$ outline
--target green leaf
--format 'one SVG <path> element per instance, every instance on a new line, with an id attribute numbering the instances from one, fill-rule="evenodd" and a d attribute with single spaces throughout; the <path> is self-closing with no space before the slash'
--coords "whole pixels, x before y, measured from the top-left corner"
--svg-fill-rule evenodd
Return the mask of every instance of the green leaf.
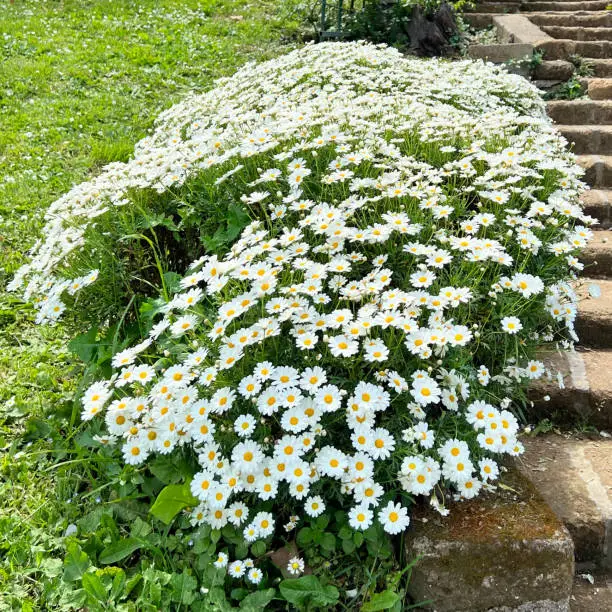
<path id="1" fill-rule="evenodd" d="M 329 523 L 329 517 L 325 514 L 323 514 L 323 515 L 317 518 L 316 521 L 316 525 L 317 529 L 321 530 L 325 530 Z"/>
<path id="2" fill-rule="evenodd" d="M 110 508 L 100 505 L 98 505 L 91 511 L 81 518 L 77 523 L 83 533 L 93 533 L 100 525 L 102 515 L 112 513 L 112 507 Z"/>
<path id="3" fill-rule="evenodd" d="M 246 596 L 241 602 L 239 607 L 241 610 L 245 610 L 249 612 L 258 612 L 266 609 L 266 607 L 275 596 L 276 591 L 273 587 L 265 590 L 254 592 Z"/>
<path id="4" fill-rule="evenodd" d="M 345 539 L 341 541 L 342 543 L 342 548 L 344 552 L 344 553 L 348 555 L 353 553 L 354 552 L 356 547 L 355 544 L 352 539 Z"/>
<path id="5" fill-rule="evenodd" d="M 34 440 L 48 437 L 52 430 L 47 420 L 34 416 L 28 419 L 25 427 L 26 431 L 23 435 L 23 440 L 29 442 Z"/>
<path id="6" fill-rule="evenodd" d="M 332 585 L 323 586 L 317 577 L 313 575 L 309 575 L 294 579 L 286 579 L 281 582 L 279 586 L 281 594 L 288 602 L 297 606 L 305 606 L 307 603 L 322 606 L 331 605 L 337 602 L 339 595 L 338 589 Z"/>
<path id="7" fill-rule="evenodd" d="M 297 542 L 299 546 L 304 546 L 312 542 L 313 537 L 312 536 L 313 532 L 311 528 L 307 527 L 303 527 L 305 528 L 300 529 L 297 535 Z"/>
<path id="8" fill-rule="evenodd" d="M 90 562 L 87 554 L 81 550 L 80 546 L 76 543 L 72 543 L 68 545 L 68 552 L 64 560 L 64 565 L 63 580 L 67 582 L 75 581 L 80 579 L 90 566 Z"/>
<path id="9" fill-rule="evenodd" d="M 124 591 L 124 596 L 127 597 L 131 592 L 143 579 L 142 575 L 138 573 L 133 576 L 127 580 Z"/>
<path id="10" fill-rule="evenodd" d="M 267 548 L 265 542 L 264 542 L 260 540 L 251 545 L 251 552 L 255 557 L 259 557 L 265 553 Z"/>
<path id="11" fill-rule="evenodd" d="M 330 552 L 335 550 L 336 542 L 336 537 L 331 533 L 327 532 L 324 533 L 320 543 L 321 547 L 325 550 Z"/>
<path id="12" fill-rule="evenodd" d="M 111 564 L 127 557 L 143 546 L 143 541 L 129 536 L 128 538 L 122 539 L 109 545 L 100 553 L 99 560 L 100 564 Z"/>
<path id="13" fill-rule="evenodd" d="M 200 502 L 191 494 L 189 481 L 181 485 L 175 484 L 164 487 L 153 504 L 150 510 L 151 514 L 163 522 L 168 525 L 180 511 L 187 507 L 195 506 Z"/>
<path id="14" fill-rule="evenodd" d="M 383 610 L 387 610 L 393 607 L 400 599 L 398 594 L 390 590 L 386 590 L 384 591 L 373 595 L 369 601 L 365 603 L 361 609 L 361 612 L 377 612 Z"/>
<path id="15" fill-rule="evenodd" d="M 127 581 L 125 572 L 122 570 L 120 568 L 113 578 L 112 583 L 111 590 L 109 595 L 111 599 L 116 599 L 123 595 L 124 590 Z"/>
<path id="16" fill-rule="evenodd" d="M 228 208 L 227 213 L 227 224 L 226 239 L 230 241 L 237 237 L 240 232 L 250 222 L 250 218 L 242 206 L 232 202 Z"/>
<path id="17" fill-rule="evenodd" d="M 85 333 L 77 336 L 68 343 L 68 349 L 78 356 L 83 362 L 88 363 L 92 361 L 99 343 L 96 340 L 98 332 L 98 327 L 95 325 Z"/>
<path id="18" fill-rule="evenodd" d="M 151 525 L 142 520 L 139 516 L 134 521 L 131 528 L 131 536 L 137 538 L 145 538 L 151 533 L 152 529 Z"/>
<path id="19" fill-rule="evenodd" d="M 106 589 L 98 576 L 94 573 L 86 573 L 82 579 L 82 586 L 85 591 L 95 599 L 102 602 L 106 601 L 107 597 Z"/>
<path id="20" fill-rule="evenodd" d="M 180 282 L 182 278 L 179 274 L 175 272 L 170 271 L 164 273 L 163 276 L 166 287 L 169 292 L 173 293 L 177 292 L 180 288 Z"/>
<path id="21" fill-rule="evenodd" d="M 148 464 L 149 469 L 153 475 L 157 478 L 164 484 L 176 484 L 181 480 L 183 476 L 177 468 L 172 455 L 160 455 Z"/>
<path id="22" fill-rule="evenodd" d="M 196 578 L 185 572 L 180 574 L 172 574 L 170 585 L 173 592 L 172 597 L 173 601 L 181 604 L 190 605 L 195 599 L 195 594 L 194 592 L 197 586 L 197 582 Z"/>

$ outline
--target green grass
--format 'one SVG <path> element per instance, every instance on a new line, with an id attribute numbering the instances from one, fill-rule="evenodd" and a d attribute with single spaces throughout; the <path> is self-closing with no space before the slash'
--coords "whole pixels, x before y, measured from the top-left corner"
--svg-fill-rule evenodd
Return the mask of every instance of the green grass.
<path id="1" fill-rule="evenodd" d="M 279 12 L 279 0 L 64 0 L 0 1 L 0 287 L 4 286 L 36 240 L 48 204 L 109 162 L 128 159 L 135 142 L 146 134 L 158 113 L 191 91 L 203 91 L 211 87 L 215 78 L 229 74 L 246 61 L 266 59 L 286 49 L 297 25 Z M 54 588 L 53 579 L 61 575 L 65 546 L 64 529 L 96 506 L 95 474 L 90 473 L 86 457 L 75 453 L 71 437 L 80 433 L 69 426 L 75 422 L 74 396 L 81 369 L 66 347 L 67 333 L 64 328 L 37 328 L 32 324 L 33 310 L 9 294 L 0 292 L 0 610 L 38 610 Z"/>

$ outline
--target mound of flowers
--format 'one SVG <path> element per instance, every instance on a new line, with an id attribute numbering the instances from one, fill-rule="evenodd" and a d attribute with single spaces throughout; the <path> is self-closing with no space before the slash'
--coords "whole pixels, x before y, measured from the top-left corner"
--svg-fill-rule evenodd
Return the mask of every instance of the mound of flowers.
<path id="1" fill-rule="evenodd" d="M 265 64 L 249 65 L 205 94 L 168 109 L 159 119 L 153 134 L 138 144 L 132 161 L 110 165 L 98 178 L 74 188 L 50 208 L 44 236 L 12 283 L 38 302 L 40 321 L 55 321 L 65 308 L 63 300 L 86 286 L 93 293 L 105 269 L 84 269 L 89 236 L 104 219 L 112 249 L 114 215 L 141 205 L 140 193 L 183 192 L 175 230 L 180 234 L 180 217 L 199 213 L 186 194 L 203 191 L 210 200 L 229 198 L 248 217 L 234 240 L 212 253 L 194 252 L 175 291 L 158 300 L 139 340 L 112 356 L 113 374 L 90 385 L 83 397 L 82 419 L 105 421 L 100 441 L 118 446 L 127 465 L 144 466 L 154 457 L 180 452 L 191 458 L 192 523 L 226 531 L 229 525 L 246 545 L 264 541 L 257 561 L 232 558 L 232 545 L 222 536 L 218 542 L 218 566 L 229 564 L 229 575 L 259 583 L 267 550 L 293 539 L 293 530 L 307 519 L 343 511 L 352 530 L 367 530 L 376 522 L 389 534 L 399 534 L 410 525 L 410 504 L 423 495 L 443 514 L 445 495 L 465 499 L 495 488 L 502 457 L 522 453 L 517 415 L 528 382 L 546 373 L 534 352 L 547 341 L 566 345 L 575 339 L 576 298 L 570 284 L 580 266 L 575 258 L 590 236 L 590 220 L 579 207 L 580 172 L 547 118 L 536 90 L 524 80 L 484 63 L 410 60 L 391 49 L 356 43 L 328 43 L 303 48 Z M 294 574 L 304 570 L 301 558 L 289 563 Z"/>

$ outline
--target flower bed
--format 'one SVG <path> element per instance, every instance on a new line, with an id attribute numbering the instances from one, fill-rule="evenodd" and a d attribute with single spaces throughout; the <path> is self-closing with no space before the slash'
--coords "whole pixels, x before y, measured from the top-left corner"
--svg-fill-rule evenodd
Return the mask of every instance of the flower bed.
<path id="1" fill-rule="evenodd" d="M 219 531 L 216 563 L 232 576 L 258 585 L 271 565 L 265 552 L 294 540 L 296 529 L 326 517 L 348 533 L 382 528 L 394 536 L 410 526 L 410 504 L 421 495 L 443 513 L 445 494 L 468 498 L 495 487 L 501 457 L 522 453 L 517 416 L 528 381 L 546 372 L 534 351 L 545 342 L 572 342 L 576 305 L 570 282 L 580 265 L 575 257 L 590 236 L 589 220 L 578 204 L 580 172 L 547 118 L 536 90 L 524 80 L 484 63 L 411 60 L 388 48 L 352 43 L 308 46 L 265 64 L 248 66 L 206 94 L 192 97 L 162 114 L 152 135 L 138 144 L 132 161 L 113 164 L 91 182 L 78 186 L 51 207 L 44 237 L 11 285 L 39 302 L 39 321 L 56 321 L 67 303 L 75 310 L 82 300 L 99 300 L 116 279 L 105 266 L 105 257 L 126 239 L 127 220 L 136 218 L 155 261 L 161 298 L 149 290 L 139 296 L 138 337 L 112 355 L 112 374 L 94 381 L 84 394 L 82 419 L 92 420 L 102 442 L 118 446 L 128 465 L 145 466 L 156 457 L 182 453 L 191 467 L 177 504 L 176 489 L 163 491 L 152 510 L 165 521 L 190 505 L 192 524 Z M 303 560 L 297 554 L 284 569 L 292 575 L 303 572 Z M 120 265 L 136 276 L 138 260 L 122 255 Z M 213 222 L 218 230 L 212 235 L 193 234 Z M 309 548 L 311 533 L 296 539 L 302 551 Z M 163 222 L 144 224 L 165 207 Z M 155 229 L 168 231 L 163 249 Z"/>

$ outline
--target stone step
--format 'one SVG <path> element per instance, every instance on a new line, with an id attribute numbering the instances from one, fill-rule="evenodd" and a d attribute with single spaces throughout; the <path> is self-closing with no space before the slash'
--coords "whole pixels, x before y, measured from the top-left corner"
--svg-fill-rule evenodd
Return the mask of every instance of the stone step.
<path id="1" fill-rule="evenodd" d="M 565 59 L 573 55 L 578 55 L 586 59 L 597 58 L 609 58 L 612 54 L 612 41 L 576 41 L 569 39 L 550 39 L 535 46 L 545 52 L 545 59 Z"/>
<path id="2" fill-rule="evenodd" d="M 608 41 L 596 41 L 598 42 L 590 41 L 576 41 L 573 53 L 588 59 L 591 58 L 608 58 L 612 57 L 612 42 Z"/>
<path id="3" fill-rule="evenodd" d="M 584 274 L 592 278 L 612 278 L 612 230 L 596 230 L 591 240 L 583 252 L 580 259 L 585 265 Z"/>
<path id="4" fill-rule="evenodd" d="M 549 38 L 534 42 L 534 46 L 539 50 L 543 52 L 545 60 L 551 60 L 566 59 L 573 55 L 579 55 L 587 59 L 596 58 L 609 58 L 612 54 L 612 41 L 578 41 L 566 38 L 562 39 L 553 38 Z"/>
<path id="5" fill-rule="evenodd" d="M 472 10 L 479 13 L 500 14 L 518 12 L 521 5 L 520 1 L 512 2 L 510 1 L 504 2 L 486 1 L 479 4 L 474 9 L 465 9 L 468 11 Z"/>
<path id="6" fill-rule="evenodd" d="M 612 280 L 582 278 L 578 293 L 581 299 L 578 310 L 578 316 L 576 320 L 576 332 L 580 339 L 580 345 L 584 347 L 612 349 Z M 601 294 L 598 298 L 594 298 L 589 295 L 589 289 L 590 285 L 597 285 Z"/>
<path id="7" fill-rule="evenodd" d="M 560 125 L 556 127 L 565 137 L 572 146 L 572 150 L 578 154 L 608 154 L 612 155 L 612 125 Z"/>
<path id="8" fill-rule="evenodd" d="M 587 95 L 594 100 L 612 100 L 612 78 L 594 78 L 590 77 L 586 78 L 580 79 L 581 83 L 587 90 Z"/>
<path id="9" fill-rule="evenodd" d="M 609 0 L 588 0 L 583 2 L 569 1 L 542 1 L 524 2 L 522 5 L 522 11 L 527 12 L 565 12 L 588 11 L 601 11 L 605 10 Z M 480 5 L 477 10 L 481 11 Z"/>
<path id="10" fill-rule="evenodd" d="M 595 101 L 584 99 L 570 101 L 562 100 L 547 102 L 547 113 L 555 122 L 565 125 L 585 125 L 589 124 L 604 125 L 612 125 L 612 101 Z M 554 62 L 544 62 L 545 64 Z"/>
<path id="11" fill-rule="evenodd" d="M 539 357 L 544 361 L 553 374 L 551 380 L 544 378 L 534 382 L 531 386 L 528 395 L 533 404 L 531 408 L 534 418 L 551 418 L 556 422 L 572 425 L 588 425 L 612 432 L 612 389 L 609 383 L 612 370 L 612 351 L 600 350 L 582 350 L 573 352 L 559 352 L 549 351 L 541 353 Z M 559 382 L 556 376 L 559 371 L 563 379 L 563 387 L 559 388 Z"/>
<path id="12" fill-rule="evenodd" d="M 573 582 L 574 566 L 574 551 L 570 534 L 529 480 L 512 467 L 501 479 L 506 488 L 462 502 L 448 501 L 449 515 L 444 518 L 431 509 L 419 505 L 413 512 L 410 527 L 406 534 L 407 559 L 418 559 L 412 570 L 408 590 L 415 602 L 429 601 L 422 609 L 433 609 L 439 612 L 483 612 L 487 610 L 534 612 L 561 612 L 567 610 Z"/>
<path id="13" fill-rule="evenodd" d="M 574 27 L 578 26 L 585 27 L 612 27 L 612 13 L 606 11 L 592 12 L 579 11 L 570 13 L 566 12 L 558 13 L 523 13 L 530 21 L 539 26 L 565 26 Z"/>
<path id="14" fill-rule="evenodd" d="M 581 201 L 584 209 L 587 214 L 597 219 L 600 223 L 599 228 L 606 229 L 612 227 L 612 191 L 598 190 L 589 190 L 581 194 Z"/>
<path id="15" fill-rule="evenodd" d="M 569 39 L 579 41 L 612 41 L 612 27 L 596 27 L 574 26 L 542 25 L 539 27 L 548 35 L 558 39 Z"/>
<path id="16" fill-rule="evenodd" d="M 474 28 L 479 29 L 486 28 L 492 25 L 492 19 L 495 13 L 482 13 L 484 12 L 472 13 L 467 12 L 462 15 L 464 21 Z"/>
<path id="17" fill-rule="evenodd" d="M 575 578 L 570 599 L 570 612 L 584 612 L 607 611 L 612 610 L 612 581 L 607 574 L 597 574 L 590 576 L 593 580 L 592 584 L 589 579 L 589 574 L 582 573 L 582 575 L 578 574 Z"/>
<path id="18" fill-rule="evenodd" d="M 553 60 L 551 61 L 544 61 L 536 67 L 533 72 L 533 78 L 538 81 L 542 81 L 563 82 L 569 80 L 573 75 L 575 68 L 570 62 L 563 60 Z"/>
<path id="19" fill-rule="evenodd" d="M 612 77 L 612 59 L 590 59 L 589 64 L 593 70 L 593 75 L 596 77 Z"/>
<path id="20" fill-rule="evenodd" d="M 579 155 L 576 159 L 577 163 L 585 169 L 584 180 L 593 188 L 598 189 L 612 187 L 612 156 L 588 155 Z"/>
<path id="21" fill-rule="evenodd" d="M 523 435 L 521 439 L 525 446 L 525 452 L 517 461 L 517 467 L 534 485 L 537 490 L 570 532 L 574 544 L 575 558 L 578 572 L 597 568 L 606 569 L 612 568 L 612 471 L 610 462 L 612 457 L 612 439 L 604 438 L 596 434 L 589 439 L 552 434 L 533 437 Z"/>

